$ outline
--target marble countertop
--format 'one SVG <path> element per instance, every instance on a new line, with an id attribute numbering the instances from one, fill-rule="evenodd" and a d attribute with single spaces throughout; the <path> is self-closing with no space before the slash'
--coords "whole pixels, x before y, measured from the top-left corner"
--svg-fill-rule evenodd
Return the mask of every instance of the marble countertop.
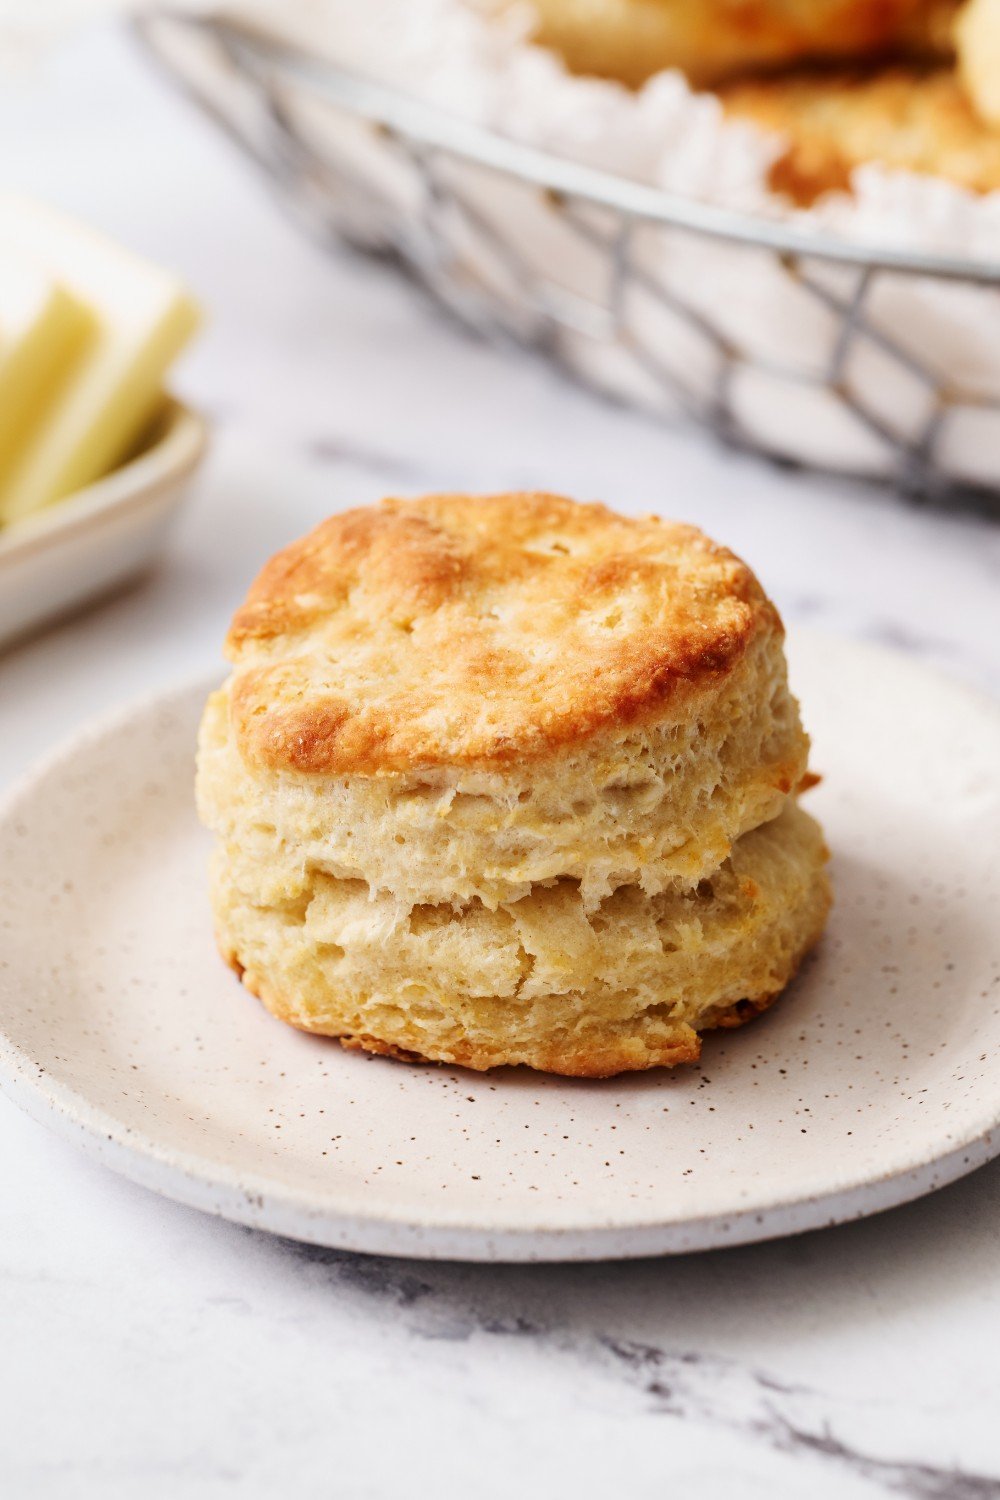
<path id="1" fill-rule="evenodd" d="M 496 1268 L 384 1261 L 298 1246 L 201 1216 L 111 1176 L 0 1101 L 0 1493 L 11 1496 L 129 1497 L 554 1495 L 849 1500 L 888 1494 L 947 1500 L 1000 1498 L 1000 1162 L 927 1200 L 867 1222 L 760 1247 L 620 1266 Z M 160 570 L 119 597 L 0 658 L 0 784 L 94 713 L 212 665 L 232 605 L 265 555 L 336 506 L 396 491 L 542 486 L 689 518 L 732 545 L 757 568 L 789 620 L 887 643 L 1000 694 L 1000 524 L 916 510 L 879 492 L 778 471 L 600 403 L 529 357 L 497 352 L 462 334 L 389 270 L 347 254 L 324 258 L 286 223 L 247 165 L 153 75 L 126 38 L 111 30 L 82 35 L 30 76 L 6 82 L 0 102 L 6 183 L 60 202 L 185 273 L 211 311 L 211 326 L 182 371 L 183 392 L 212 416 L 217 436 L 201 487 Z"/>

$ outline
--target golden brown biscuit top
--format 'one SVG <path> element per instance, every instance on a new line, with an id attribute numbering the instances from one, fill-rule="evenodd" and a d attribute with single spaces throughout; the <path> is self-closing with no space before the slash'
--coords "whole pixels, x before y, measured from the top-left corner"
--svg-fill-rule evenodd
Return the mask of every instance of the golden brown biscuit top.
<path id="1" fill-rule="evenodd" d="M 581 505 L 552 494 L 519 493 L 482 497 L 439 495 L 413 501 L 395 500 L 335 515 L 273 558 L 257 578 L 230 628 L 226 653 L 235 664 L 230 710 L 241 754 L 253 765 L 304 772 L 373 774 L 447 765 L 492 767 L 570 747 L 608 728 L 655 714 L 676 694 L 725 678 L 759 629 L 781 630 L 776 613 L 747 566 L 692 527 L 651 518 L 627 520 L 599 504 Z"/>

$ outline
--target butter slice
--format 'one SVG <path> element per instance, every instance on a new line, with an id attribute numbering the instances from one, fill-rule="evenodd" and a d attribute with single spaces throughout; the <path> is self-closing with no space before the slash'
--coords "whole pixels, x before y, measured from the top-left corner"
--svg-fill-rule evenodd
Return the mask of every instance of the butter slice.
<path id="1" fill-rule="evenodd" d="M 0 480 L 0 524 L 16 520 L 94 481 L 125 460 L 162 399 L 162 383 L 167 368 L 199 323 L 199 310 L 178 280 L 60 213 L 24 200 L 0 198 L 0 242 L 63 286 L 94 320 L 92 335 L 69 366 L 50 401 L 39 407 L 27 424 L 24 445 Z"/>
<path id="2" fill-rule="evenodd" d="M 45 271 L 5 249 L 0 254 L 0 487 L 20 451 L 26 447 L 32 427 L 40 412 L 50 405 L 96 327 L 88 309 Z"/>

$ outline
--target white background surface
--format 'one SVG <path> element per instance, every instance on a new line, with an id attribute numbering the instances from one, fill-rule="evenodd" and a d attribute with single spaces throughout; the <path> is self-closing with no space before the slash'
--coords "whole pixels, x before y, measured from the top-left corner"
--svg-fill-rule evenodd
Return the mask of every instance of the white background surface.
<path id="1" fill-rule="evenodd" d="M 924 1202 L 859 1225 L 754 1249 L 617 1267 L 493 1269 L 378 1262 L 271 1240 L 161 1201 L 93 1166 L 0 1100 L 0 1493 L 14 1497 L 506 1495 L 772 1497 L 912 1495 L 928 1500 L 1000 1498 L 1000 1163 Z M 467 339 L 389 271 L 347 255 L 326 260 L 288 227 L 249 168 L 168 90 L 115 32 L 79 39 L 29 79 L 5 80 L 0 98 L 3 183 L 51 198 L 182 271 L 211 311 L 211 324 L 178 383 L 217 423 L 216 445 L 198 494 L 159 573 L 109 604 L 0 658 L 0 783 L 91 715 L 213 664 L 225 624 L 249 577 L 271 550 L 338 505 L 436 487 L 544 486 L 694 520 L 747 556 L 789 619 L 892 644 L 1000 693 L 1000 528 L 985 521 L 920 513 L 869 490 L 781 473 L 603 405 L 528 358 L 503 355 Z"/>

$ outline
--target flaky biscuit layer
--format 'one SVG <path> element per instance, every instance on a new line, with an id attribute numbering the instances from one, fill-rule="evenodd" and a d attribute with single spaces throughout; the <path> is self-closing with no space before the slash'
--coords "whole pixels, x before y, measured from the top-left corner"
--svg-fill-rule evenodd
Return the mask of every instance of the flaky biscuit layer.
<path id="1" fill-rule="evenodd" d="M 720 871 L 694 891 L 647 896 L 635 886 L 623 886 L 588 914 L 576 881 L 560 880 L 492 912 L 479 902 L 403 908 L 388 895 L 373 898 L 366 885 L 317 874 L 295 899 L 280 900 L 260 863 L 221 845 L 214 865 L 213 898 L 220 949 L 248 985 L 278 1017 L 306 1030 L 338 1037 L 365 1048 L 482 1068 L 521 1063 L 561 1074 L 598 1076 L 698 1059 L 701 1031 L 747 1020 L 779 995 L 822 930 L 829 904 L 822 834 L 813 819 L 791 804 L 778 819 L 742 838 Z"/>
<path id="2" fill-rule="evenodd" d="M 203 821 L 226 842 L 253 855 L 287 894 L 305 885 L 316 871 L 357 880 L 408 903 L 479 899 L 491 907 L 524 894 L 539 882 L 567 875 L 579 880 L 589 908 L 621 883 L 635 883 L 651 894 L 675 884 L 691 887 L 719 866 L 740 834 L 777 815 L 805 772 L 808 746 L 787 681 L 780 638 L 772 633 L 757 638 L 720 689 L 710 685 L 672 701 L 661 719 L 605 733 L 560 755 L 503 769 L 435 768 L 370 776 L 333 776 L 269 770 L 243 758 L 232 724 L 230 694 L 224 690 L 211 699 L 202 724 L 197 795 Z"/>

